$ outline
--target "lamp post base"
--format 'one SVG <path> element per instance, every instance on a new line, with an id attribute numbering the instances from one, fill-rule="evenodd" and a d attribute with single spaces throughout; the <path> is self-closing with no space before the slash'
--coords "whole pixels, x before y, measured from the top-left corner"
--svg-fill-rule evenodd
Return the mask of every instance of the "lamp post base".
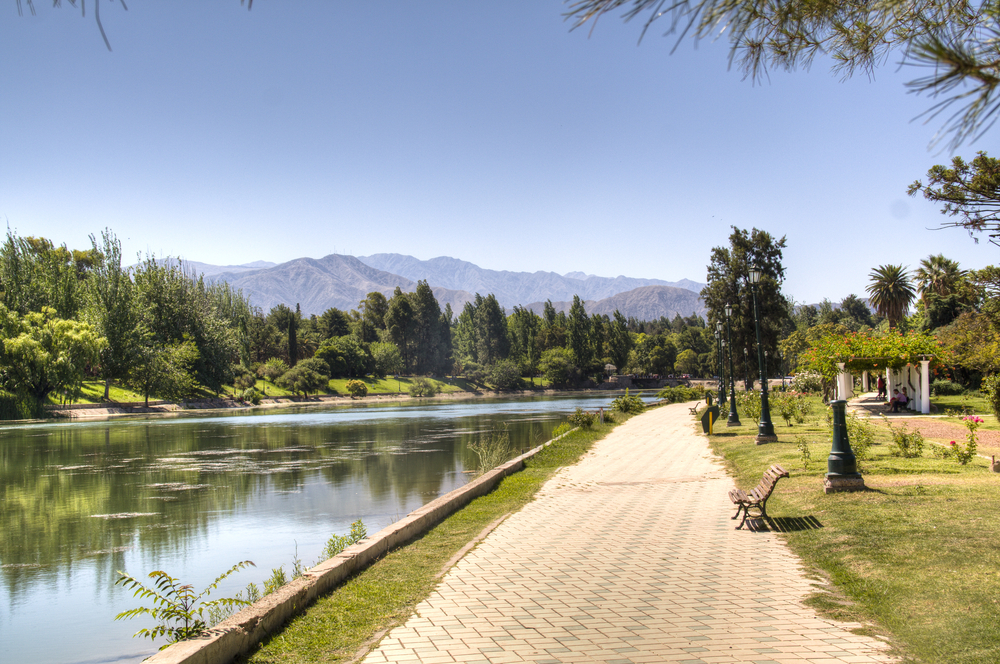
<path id="1" fill-rule="evenodd" d="M 776 442 L 778 441 L 778 437 L 773 434 L 758 434 L 755 438 L 755 444 L 759 445 Z"/>
<path id="2" fill-rule="evenodd" d="M 738 420 L 728 420 L 726 424 L 727 427 L 742 426 L 741 422 Z"/>
<path id="3" fill-rule="evenodd" d="M 866 489 L 863 477 L 859 474 L 853 475 L 828 475 L 824 479 L 824 492 L 827 494 L 839 492 L 845 492 L 862 491 Z"/>

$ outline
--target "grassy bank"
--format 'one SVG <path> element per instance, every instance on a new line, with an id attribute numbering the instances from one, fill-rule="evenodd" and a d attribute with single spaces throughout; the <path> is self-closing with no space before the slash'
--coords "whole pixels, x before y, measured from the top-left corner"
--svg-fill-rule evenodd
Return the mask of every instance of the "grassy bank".
<path id="1" fill-rule="evenodd" d="M 559 467 L 576 462 L 594 443 L 609 432 L 613 425 L 595 425 L 591 431 L 576 431 L 555 442 L 530 460 L 523 471 L 507 478 L 490 494 L 477 499 L 426 534 L 404 547 L 397 549 L 320 600 L 261 645 L 256 652 L 240 661 L 256 664 L 303 664 L 313 662 L 347 662 L 392 627 L 405 621 L 417 604 L 428 596 L 454 556 L 488 527 L 528 503 L 541 486 Z"/>
<path id="2" fill-rule="evenodd" d="M 912 662 L 989 663 L 1000 661 L 1000 542 L 995 518 L 1000 508 L 1000 475 L 989 472 L 983 459 L 975 459 L 967 466 L 933 457 L 929 442 L 920 457 L 907 459 L 889 455 L 891 439 L 884 426 L 878 426 L 871 459 L 858 462 L 869 490 L 855 493 L 823 494 L 823 481 L 832 435 L 826 420 L 825 407 L 816 400 L 806 423 L 790 427 L 774 422 L 780 443 L 754 446 L 755 425 L 723 430 L 710 438 L 714 448 L 726 461 L 741 488 L 753 487 L 769 464 L 778 463 L 791 472 L 791 478 L 781 481 L 768 504 L 771 529 L 782 530 L 791 548 L 811 567 L 834 582 L 841 595 L 822 593 L 812 600 L 815 606 L 835 618 L 871 623 L 883 634 L 888 632 Z M 811 460 L 805 459 L 798 443 L 803 443 Z"/>

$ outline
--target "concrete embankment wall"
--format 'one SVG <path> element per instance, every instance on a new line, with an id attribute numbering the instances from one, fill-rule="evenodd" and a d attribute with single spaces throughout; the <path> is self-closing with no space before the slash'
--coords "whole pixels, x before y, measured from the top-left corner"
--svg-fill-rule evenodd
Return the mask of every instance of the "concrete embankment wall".
<path id="1" fill-rule="evenodd" d="M 391 550 L 428 531 L 441 521 L 473 500 L 492 491 L 503 478 L 523 469 L 525 460 L 537 454 L 554 439 L 500 466 L 469 483 L 415 510 L 406 517 L 307 571 L 304 575 L 215 626 L 204 636 L 175 643 L 144 661 L 151 664 L 223 664 L 252 649 L 269 634 L 277 630 L 292 617 L 306 608 L 319 596 L 331 590 L 353 574 L 371 564 Z"/>

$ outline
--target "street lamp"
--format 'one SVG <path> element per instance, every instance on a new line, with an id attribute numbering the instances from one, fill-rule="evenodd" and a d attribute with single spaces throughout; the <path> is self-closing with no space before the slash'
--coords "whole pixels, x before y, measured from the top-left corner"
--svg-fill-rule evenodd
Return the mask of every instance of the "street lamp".
<path id="1" fill-rule="evenodd" d="M 754 267 L 749 270 L 749 280 L 753 297 L 755 325 L 761 385 L 761 415 L 758 427 L 758 434 L 754 440 L 758 444 L 777 441 L 773 425 L 770 419 L 768 396 L 768 385 L 765 371 L 763 349 L 761 343 L 761 337 L 759 316 L 757 300 L 757 292 L 762 274 L 759 268 Z"/>
<path id="2" fill-rule="evenodd" d="M 720 329 L 722 324 L 719 323 L 714 333 L 717 345 L 719 377 L 718 404 L 721 412 L 725 405 L 725 391 L 724 372 L 722 369 L 724 358 L 724 351 L 723 346 L 724 342 L 722 339 Z"/>
<path id="3" fill-rule="evenodd" d="M 731 326 L 730 321 L 732 313 L 732 306 L 727 303 L 725 307 L 727 336 L 728 337 L 729 355 L 730 405 L 727 426 L 741 426 L 737 409 L 735 394 L 735 381 L 733 367 L 733 350 L 731 335 Z"/>

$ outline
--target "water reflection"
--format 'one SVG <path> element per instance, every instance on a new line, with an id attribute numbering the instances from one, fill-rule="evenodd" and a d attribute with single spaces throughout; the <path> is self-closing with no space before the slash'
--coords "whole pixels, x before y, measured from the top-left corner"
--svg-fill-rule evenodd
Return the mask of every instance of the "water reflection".
<path id="1" fill-rule="evenodd" d="M 129 638 L 142 625 L 111 622 L 114 614 L 137 603 L 113 585 L 119 569 L 138 575 L 160 568 L 201 587 L 239 559 L 254 559 L 259 568 L 241 576 L 230 591 L 267 576 L 269 568 L 290 563 L 295 551 L 306 564 L 313 563 L 329 534 L 346 532 L 351 521 L 363 517 L 371 533 L 468 480 L 465 470 L 476 462 L 467 445 L 500 419 L 508 423 L 515 446 L 526 449 L 546 439 L 563 414 L 579 405 L 589 409 L 608 403 L 604 396 L 581 399 L 538 399 L 338 408 L 163 420 L 139 420 L 0 428 L 0 584 L 6 601 L 0 601 L 0 660 L 50 662 L 110 661 L 133 652 L 137 661 L 154 649 Z M 43 639 L 58 624 L 61 639 Z"/>

